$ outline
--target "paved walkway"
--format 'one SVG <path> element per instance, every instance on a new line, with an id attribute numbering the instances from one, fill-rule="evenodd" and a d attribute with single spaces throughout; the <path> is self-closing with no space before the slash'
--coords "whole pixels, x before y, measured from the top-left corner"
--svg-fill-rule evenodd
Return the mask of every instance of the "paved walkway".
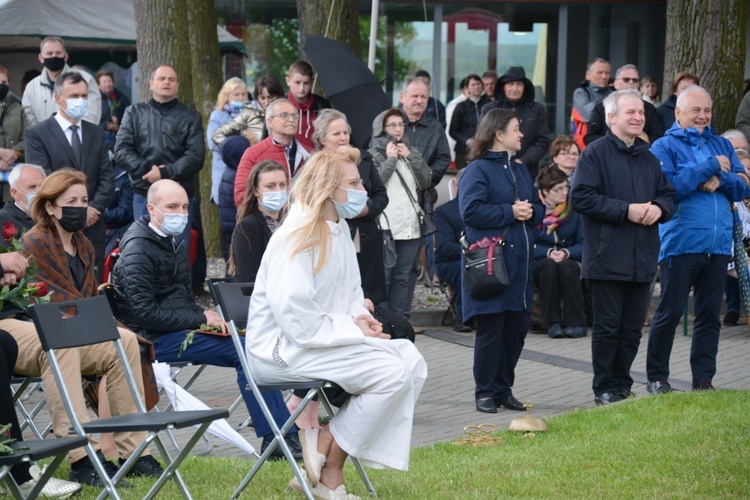
<path id="1" fill-rule="evenodd" d="M 472 367 L 473 361 L 473 334 L 456 334 L 451 329 L 428 329 L 417 337 L 416 343 L 429 365 L 429 376 L 416 408 L 412 445 L 422 446 L 463 436 L 463 428 L 468 425 L 489 422 L 501 429 L 521 413 L 502 410 L 494 415 L 477 413 L 474 406 Z M 532 414 L 544 417 L 593 406 L 590 337 L 579 339 L 551 339 L 545 335 L 529 334 L 517 369 L 514 393 L 518 399 L 534 404 Z M 750 328 L 744 325 L 722 328 L 718 359 L 718 372 L 713 384 L 718 388 L 750 389 Z M 190 391 L 212 407 L 228 407 L 237 396 L 236 378 L 230 369 L 208 367 Z M 670 381 L 675 389 L 689 390 L 691 385 L 689 354 L 691 337 L 684 337 L 680 326 L 677 333 L 671 363 L 672 375 Z M 648 397 L 645 385 L 645 356 L 648 331 L 644 329 L 644 337 L 633 368 L 635 383 L 634 391 L 638 397 Z M 242 455 L 241 451 L 212 437 L 215 456 Z M 242 405 L 230 418 L 232 425 L 241 423 L 247 416 L 246 408 Z M 251 429 L 241 432 L 257 449 L 261 445 Z"/>

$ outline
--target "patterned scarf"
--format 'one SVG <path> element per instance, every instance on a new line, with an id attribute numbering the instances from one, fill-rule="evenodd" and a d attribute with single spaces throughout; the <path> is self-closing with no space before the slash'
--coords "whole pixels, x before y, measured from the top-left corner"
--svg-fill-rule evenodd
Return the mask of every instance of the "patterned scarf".
<path id="1" fill-rule="evenodd" d="M 548 234 L 549 235 L 553 233 L 557 228 L 565 223 L 570 219 L 571 213 L 571 208 L 567 198 L 565 201 L 557 205 L 551 214 L 545 216 L 541 224 L 539 225 L 540 235 Z M 544 201 L 542 194 L 540 192 L 540 198 Z"/>

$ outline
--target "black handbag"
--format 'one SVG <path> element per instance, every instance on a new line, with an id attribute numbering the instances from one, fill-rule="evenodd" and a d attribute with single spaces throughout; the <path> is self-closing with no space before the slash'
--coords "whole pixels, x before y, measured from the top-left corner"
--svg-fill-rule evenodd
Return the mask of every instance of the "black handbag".
<path id="1" fill-rule="evenodd" d="M 384 267 L 389 269 L 395 266 L 397 258 L 395 239 L 390 228 L 390 223 L 386 214 L 382 212 L 382 215 L 385 219 L 388 225 L 387 229 L 382 228 L 379 222 L 377 222 L 383 242 L 383 257 Z"/>
<path id="2" fill-rule="evenodd" d="M 437 228 L 431 214 L 427 214 L 417 202 L 408 186 L 398 170 L 394 170 L 402 184 L 411 201 L 411 203 L 418 217 L 419 222 L 420 234 L 423 237 L 429 236 L 437 232 Z"/>
<path id="3" fill-rule="evenodd" d="M 507 227 L 502 237 L 484 238 L 464 250 L 464 276 L 471 298 L 480 299 L 500 294 L 508 288 L 509 280 L 503 252 Z"/>

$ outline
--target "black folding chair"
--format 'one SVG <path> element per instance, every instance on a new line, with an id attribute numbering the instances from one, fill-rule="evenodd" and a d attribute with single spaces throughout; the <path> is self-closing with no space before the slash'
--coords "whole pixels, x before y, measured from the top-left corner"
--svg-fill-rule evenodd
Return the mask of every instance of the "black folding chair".
<path id="1" fill-rule="evenodd" d="M 213 285 L 221 316 L 227 322 L 250 388 L 255 396 L 274 434 L 274 438 L 232 495 L 232 499 L 236 499 L 247 486 L 276 447 L 280 446 L 297 480 L 308 498 L 312 500 L 313 496 L 286 442 L 283 438 L 316 394 L 330 417 L 335 416 L 323 389 L 334 385 L 330 382 L 321 380 L 293 381 L 270 384 L 257 384 L 252 375 L 237 328 L 245 328 L 248 321 L 250 299 L 254 287 L 254 283 L 234 283 L 222 282 Z M 307 393 L 298 407 L 280 429 L 276 423 L 261 393 L 263 391 L 287 390 L 290 389 L 308 389 Z M 376 492 L 359 460 L 355 457 L 350 457 L 372 497 L 377 497 Z"/>
<path id="2" fill-rule="evenodd" d="M 62 462 L 68 452 L 74 449 L 85 446 L 89 440 L 85 437 L 77 436 L 77 437 L 62 438 L 27 442 L 17 442 L 10 445 L 14 450 L 14 454 L 6 455 L 0 455 L 0 483 L 4 482 L 15 499 L 34 499 L 40 494 L 43 488 Z M 41 460 L 50 457 L 55 457 L 46 469 L 29 495 L 25 497 L 10 473 L 11 468 L 22 463 Z"/>
<path id="3" fill-rule="evenodd" d="M 85 445 L 88 456 L 105 486 L 99 498 L 120 498 L 115 486 L 130 470 L 146 448 L 152 442 L 156 445 L 166 464 L 165 470 L 144 498 L 153 498 L 168 480 L 172 477 L 184 498 L 191 498 L 189 491 L 178 470 L 180 464 L 213 421 L 228 417 L 227 409 L 157 413 L 147 413 L 137 388 L 134 377 L 125 352 L 115 320 L 106 297 L 99 296 L 93 298 L 57 303 L 31 305 L 29 310 L 57 384 L 72 425 L 71 433 L 84 438 L 88 434 L 134 431 L 147 432 L 145 438 L 112 478 L 108 476 L 91 443 L 87 439 Z M 65 384 L 55 350 L 78 347 L 113 341 L 132 396 L 138 409 L 138 413 L 117 416 L 85 423 L 80 421 L 70 401 L 69 391 Z M 168 453 L 159 436 L 160 431 L 186 428 L 198 425 L 197 430 L 174 459 Z"/>

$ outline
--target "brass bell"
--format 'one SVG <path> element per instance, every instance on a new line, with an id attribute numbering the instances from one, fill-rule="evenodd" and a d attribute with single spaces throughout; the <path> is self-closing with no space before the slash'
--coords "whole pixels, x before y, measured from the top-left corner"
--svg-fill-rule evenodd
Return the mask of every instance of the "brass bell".
<path id="1" fill-rule="evenodd" d="M 510 423 L 508 428 L 512 431 L 519 431 L 530 432 L 547 431 L 549 426 L 540 418 L 531 416 L 530 409 L 533 405 L 527 402 L 523 405 L 526 410 L 526 415 L 513 419 Z"/>

